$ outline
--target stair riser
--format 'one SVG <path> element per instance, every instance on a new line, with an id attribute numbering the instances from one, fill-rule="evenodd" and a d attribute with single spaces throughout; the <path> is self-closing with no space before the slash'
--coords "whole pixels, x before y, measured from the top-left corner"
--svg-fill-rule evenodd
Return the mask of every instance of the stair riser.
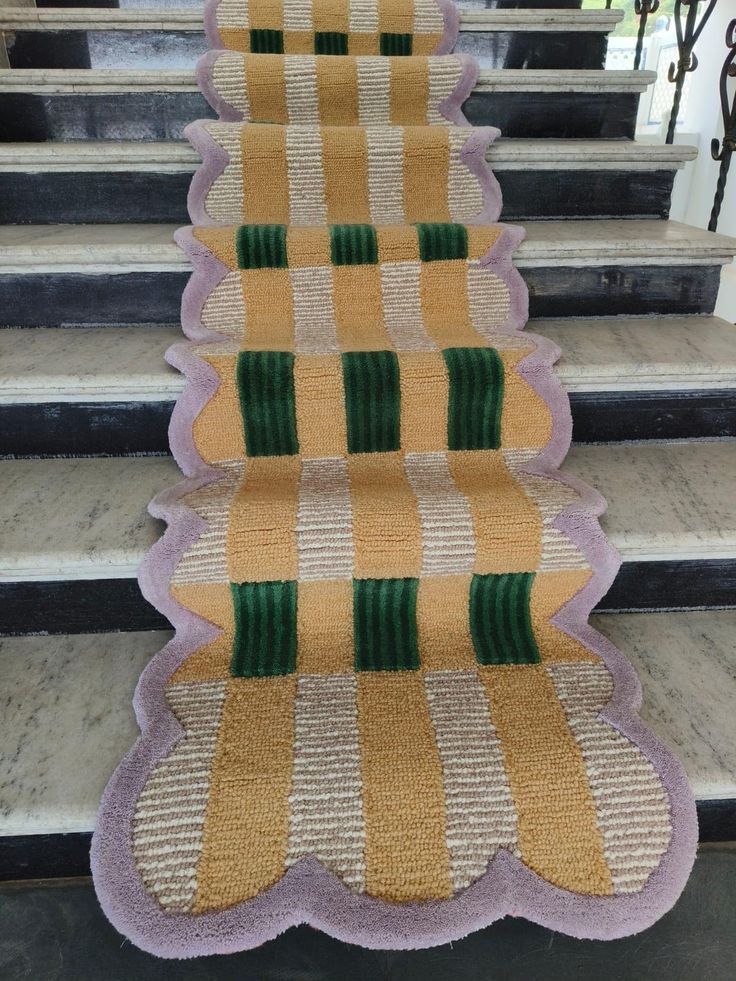
<path id="1" fill-rule="evenodd" d="M 91 30 L 27 31 L 20 30 L 8 35 L 7 48 L 10 67 L 14 68 L 179 69 L 193 68 L 197 60 L 209 48 L 204 33 L 188 31 L 120 31 Z M 604 65 L 606 50 L 606 35 L 599 32 L 563 32 L 496 31 L 492 32 L 461 32 L 454 51 L 470 53 L 478 58 L 484 68 L 577 69 L 601 69 Z"/>
<path id="2" fill-rule="evenodd" d="M 132 402 L 67 402 L 0 405 L 0 457 L 117 456 L 148 454 L 168 454 L 168 426 L 173 406 L 173 401 Z M 722 391 L 668 392 L 572 393 L 573 439 L 577 443 L 662 439 L 682 439 L 736 437 L 736 389 Z"/>
<path id="3" fill-rule="evenodd" d="M 70 272 L 0 273 L 0 327 L 65 326 L 96 325 L 100 326 L 175 323 L 179 320 L 182 293 L 190 275 L 186 272 L 141 272 L 115 274 L 84 275 Z M 534 317 L 557 317 L 711 313 L 714 307 L 720 281 L 720 266 L 644 265 L 635 264 L 623 266 L 559 266 L 526 268 L 522 271 L 530 291 L 530 315 Z"/>
<path id="4" fill-rule="evenodd" d="M 193 91 L 90 94 L 77 93 L 44 95 L 13 92 L 0 94 L 0 116 L 4 121 L 2 141 L 29 142 L 83 140 L 90 139 L 156 141 L 183 139 L 183 128 L 194 119 L 216 117 L 214 112 L 200 93 Z M 495 125 L 509 138 L 526 138 L 633 139 L 638 101 L 638 93 L 594 92 L 477 92 L 465 102 L 466 114 L 473 125 Z"/>
<path id="5" fill-rule="evenodd" d="M 55 634 L 137 631 L 169 629 L 169 622 L 143 598 L 135 578 L 116 579 L 6 582 L 0 583 L 0 636 L 15 636 L 44 633 Z M 623 564 L 611 589 L 596 609 L 603 612 L 672 610 L 676 609 L 736 607 L 736 559 L 679 561 L 627 562 Z"/>
<path id="6" fill-rule="evenodd" d="M 36 172 L 0 173 L 0 224 L 155 222 L 188 224 L 186 197 L 192 173 L 116 172 Z M 668 215 L 675 170 L 641 171 L 611 170 L 504 170 L 501 166 L 493 169 L 503 190 L 504 207 L 502 217 L 506 220 L 545 218 L 639 217 L 664 219 Z"/>
<path id="7" fill-rule="evenodd" d="M 8 882 L 25 880 L 66 879 L 90 876 L 90 853 L 91 833 L 73 832 L 56 834 L 23 835 L 0 837 L 0 881 Z M 736 800 L 719 799 L 697 801 L 698 839 L 700 843 L 733 841 L 736 836 Z M 90 922 L 84 919 L 85 930 L 90 930 Z M 313 975 L 326 980 L 327 974 Z M 160 977 L 169 977 L 165 969 Z M 154 975 L 147 975 L 153 981 Z M 518 946 L 518 936 L 514 939 Z"/>

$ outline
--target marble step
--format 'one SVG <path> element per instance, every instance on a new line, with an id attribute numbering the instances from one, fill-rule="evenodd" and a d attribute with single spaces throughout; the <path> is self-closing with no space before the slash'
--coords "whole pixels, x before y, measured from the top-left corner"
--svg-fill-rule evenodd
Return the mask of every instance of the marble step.
<path id="1" fill-rule="evenodd" d="M 3 35 L 10 68 L 134 68 L 138 69 L 191 68 L 209 46 L 204 34 L 201 9 L 111 9 L 57 9 L 25 7 L 0 7 L 0 31 Z M 623 11 L 604 10 L 584 10 L 543 11 L 493 10 L 460 11 L 460 33 L 454 51 L 470 53 L 486 68 L 561 69 L 600 69 L 604 67 L 607 35 L 623 17 Z"/>
<path id="2" fill-rule="evenodd" d="M 157 143 L 88 141 L 4 144 L 0 164 L 0 223 L 175 222 L 188 223 L 186 200 L 190 180 L 199 163 L 199 156 L 189 144 L 175 141 Z M 697 155 L 697 147 L 661 145 L 618 140 L 501 140 L 490 148 L 487 156 L 502 187 L 504 202 L 503 217 L 508 220 L 572 217 L 667 217 L 675 173 Z"/>
<path id="3" fill-rule="evenodd" d="M 155 141 L 180 138 L 185 124 L 196 118 L 213 118 L 215 114 L 197 88 L 193 70 L 49 69 L 0 69 L 0 112 L 4 119 L 3 142 L 93 139 Z M 465 103 L 465 112 L 472 125 L 491 124 L 499 127 L 506 136 L 516 138 L 633 139 L 639 95 L 657 79 L 654 72 L 579 70 L 499 69 L 481 71 L 474 91 Z"/>
<path id="4" fill-rule="evenodd" d="M 184 386 L 183 377 L 163 360 L 165 348 L 183 338 L 178 326 L 157 327 L 8 329 L 0 332 L 0 457 L 168 454 L 168 425 L 173 405 Z M 736 436 L 736 327 L 722 319 L 704 316 L 648 318 L 611 318 L 531 321 L 528 328 L 554 340 L 563 350 L 556 372 L 571 395 L 575 443 L 643 439 L 685 439 Z"/>
<path id="5" fill-rule="evenodd" d="M 147 629 L 167 622 L 142 600 L 134 577 L 144 555 L 161 533 L 162 525 L 145 512 L 150 498 L 179 479 L 179 470 L 170 458 L 160 457 L 14 460 L 0 461 L 0 482 L 4 487 L 4 515 L 0 521 L 0 634 L 55 633 Z M 603 529 L 623 558 L 622 570 L 600 609 L 626 610 L 689 607 L 736 606 L 736 511 L 733 507 L 733 488 L 736 477 L 736 441 L 594 444 L 573 446 L 564 468 L 605 492 L 610 505 L 602 520 Z"/>
<path id="6" fill-rule="evenodd" d="M 711 313 L 715 305 L 722 266 L 736 254 L 736 240 L 675 222 L 635 219 L 602 221 L 582 220 L 525 222 L 527 236 L 514 257 L 529 286 L 531 317 L 549 317 Z M 0 226 L 0 327 L 155 324 L 178 322 L 182 291 L 188 279 L 187 260 L 171 239 L 175 226 L 163 224 Z"/>
<path id="7" fill-rule="evenodd" d="M 131 704 L 135 684 L 146 663 L 171 635 L 166 631 L 9 638 L 0 641 L 0 668 L 4 682 L 4 710 L 0 723 L 0 782 L 3 798 L 0 819 L 0 878 L 9 878 L 24 863 L 23 877 L 42 874 L 43 849 L 33 849 L 33 840 L 25 842 L 25 855 L 11 847 L 15 836 L 56 835 L 86 835 L 93 829 L 98 802 L 110 774 L 138 735 Z M 642 718 L 683 763 L 700 808 L 701 838 L 733 839 L 736 822 L 736 747 L 731 733 L 736 704 L 736 610 L 666 614 L 621 614 L 593 617 L 593 624 L 621 648 L 639 674 L 643 689 Z M 86 870 L 78 867 L 60 874 L 80 874 Z M 60 839 L 52 843 L 62 850 L 65 842 Z"/>

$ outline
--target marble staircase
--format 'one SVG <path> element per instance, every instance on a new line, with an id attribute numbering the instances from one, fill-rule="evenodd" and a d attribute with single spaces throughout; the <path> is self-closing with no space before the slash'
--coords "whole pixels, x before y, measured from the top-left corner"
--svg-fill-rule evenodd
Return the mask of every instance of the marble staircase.
<path id="1" fill-rule="evenodd" d="M 165 431 L 183 379 L 163 362 L 164 349 L 180 336 L 177 322 L 188 263 L 171 241 L 172 229 L 187 222 L 186 190 L 198 158 L 180 135 L 186 122 L 214 115 L 195 87 L 193 65 L 203 46 L 200 3 L 145 0 L 62 5 L 45 0 L 36 7 L 0 7 L 5 69 L 0 74 L 0 403 L 0 477 L 4 490 L 0 521 L 0 667 L 7 689 L 0 725 L 0 877 L 10 880 L 85 874 L 97 800 L 112 769 L 136 735 L 130 699 L 140 670 L 167 637 L 167 623 L 143 600 L 134 577 L 140 560 L 162 529 L 145 511 L 150 497 L 177 479 Z M 731 730 L 736 704 L 736 511 L 736 327 L 713 315 L 721 269 L 736 253 L 736 241 L 667 220 L 673 180 L 696 150 L 634 141 L 638 97 L 654 80 L 652 73 L 604 71 L 606 37 L 621 17 L 620 11 L 580 10 L 580 0 L 473 0 L 464 5 L 460 47 L 481 59 L 482 78 L 465 107 L 471 122 L 499 125 L 505 135 L 488 153 L 505 195 L 504 219 L 523 221 L 528 232 L 516 260 L 531 289 L 530 327 L 561 344 L 558 374 L 571 395 L 575 444 L 565 466 L 603 491 L 610 503 L 602 525 L 624 560 L 620 574 L 596 613 L 596 624 L 632 659 L 644 686 L 644 717 L 683 760 L 697 795 L 703 842 L 736 838 L 736 758 Z"/>

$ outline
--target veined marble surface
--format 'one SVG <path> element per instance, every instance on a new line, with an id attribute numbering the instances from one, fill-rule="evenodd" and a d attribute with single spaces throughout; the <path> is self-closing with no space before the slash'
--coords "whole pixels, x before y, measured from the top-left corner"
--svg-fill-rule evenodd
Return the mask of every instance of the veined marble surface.
<path id="1" fill-rule="evenodd" d="M 171 636 L 165 632 L 135 633 L 0 639 L 0 669 L 4 681 L 5 707 L 0 720 L 0 835 L 92 830 L 98 802 L 108 778 L 138 735 L 130 700 L 144 664 Z M 623 649 L 635 666 L 644 687 L 643 718 L 683 762 L 697 799 L 732 798 L 736 795 L 736 741 L 733 737 L 733 720 L 736 716 L 736 611 L 669 614 L 619 614 L 594 617 L 595 625 Z"/>
<path id="2" fill-rule="evenodd" d="M 162 525 L 145 512 L 153 495 L 177 482 L 182 476 L 172 459 L 163 457 L 130 457 L 126 458 L 12 460 L 0 461 L 0 483 L 4 489 L 4 514 L 0 519 L 0 579 L 6 580 L 133 577 L 145 553 L 162 532 Z M 564 468 L 604 492 L 610 505 L 601 523 L 611 542 L 628 561 L 736 557 L 736 509 L 733 502 L 736 483 L 736 441 L 583 445 L 571 449 Z"/>

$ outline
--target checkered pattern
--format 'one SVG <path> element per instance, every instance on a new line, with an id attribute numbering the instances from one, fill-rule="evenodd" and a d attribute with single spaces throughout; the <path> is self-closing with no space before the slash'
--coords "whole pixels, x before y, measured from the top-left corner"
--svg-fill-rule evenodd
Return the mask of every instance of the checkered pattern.
<path id="1" fill-rule="evenodd" d="M 342 55 L 427 55 L 435 51 L 443 38 L 444 22 L 442 12 L 433 0 L 316 0 L 306 3 L 301 0 L 284 0 L 282 5 L 264 0 L 221 0 L 214 13 L 222 47 L 241 52 Z"/>
<path id="2" fill-rule="evenodd" d="M 289 62 L 288 56 L 226 54 L 219 61 L 241 72 L 231 91 L 247 118 L 264 118 L 312 124 L 311 128 L 208 125 L 211 136 L 230 153 L 230 168 L 210 191 L 211 219 L 257 217 L 260 223 L 194 228 L 195 275 L 216 283 L 202 303 L 201 322 L 214 339 L 192 346 L 219 386 L 193 422 L 193 445 L 219 476 L 182 499 L 203 521 L 204 532 L 180 556 L 169 585 L 178 604 L 219 629 L 170 676 L 165 693 L 184 735 L 149 775 L 137 803 L 132 831 L 133 850 L 144 885 L 165 911 L 197 913 L 223 910 L 263 893 L 305 856 L 314 856 L 352 891 L 396 903 L 448 899 L 478 880 L 499 848 L 511 852 L 549 884 L 572 893 L 604 897 L 641 891 L 671 842 L 670 803 L 655 769 L 638 748 L 599 716 L 612 694 L 612 678 L 600 659 L 553 619 L 594 574 L 585 555 L 559 525 L 560 514 L 579 503 L 578 494 L 553 475 L 534 471 L 534 461 L 553 436 L 553 412 L 538 391 L 537 341 L 507 326 L 513 320 L 507 245 L 500 226 L 462 224 L 454 208 L 477 205 L 472 185 L 460 192 L 449 173 L 459 134 L 396 129 L 328 131 L 317 124 L 359 127 L 377 79 L 419 59 L 325 57 Z M 298 43 L 354 51 L 359 38 L 409 34 L 414 52 L 435 29 L 417 4 L 414 26 L 390 19 L 401 6 L 352 2 L 341 22 L 335 8 L 295 0 L 280 7 L 222 3 L 218 17 L 232 44 L 274 52 Z M 344 149 L 348 163 L 330 195 L 314 190 L 326 186 Z M 425 180 L 424 201 L 407 206 L 407 181 Z M 426 117 L 426 77 L 420 64 L 412 85 Z M 441 147 L 445 178 L 438 188 L 435 147 Z M 259 200 L 246 200 L 258 167 Z M 415 156 L 407 167 L 406 141 L 416 137 Z M 360 168 L 352 151 L 358 143 L 366 150 Z"/>

